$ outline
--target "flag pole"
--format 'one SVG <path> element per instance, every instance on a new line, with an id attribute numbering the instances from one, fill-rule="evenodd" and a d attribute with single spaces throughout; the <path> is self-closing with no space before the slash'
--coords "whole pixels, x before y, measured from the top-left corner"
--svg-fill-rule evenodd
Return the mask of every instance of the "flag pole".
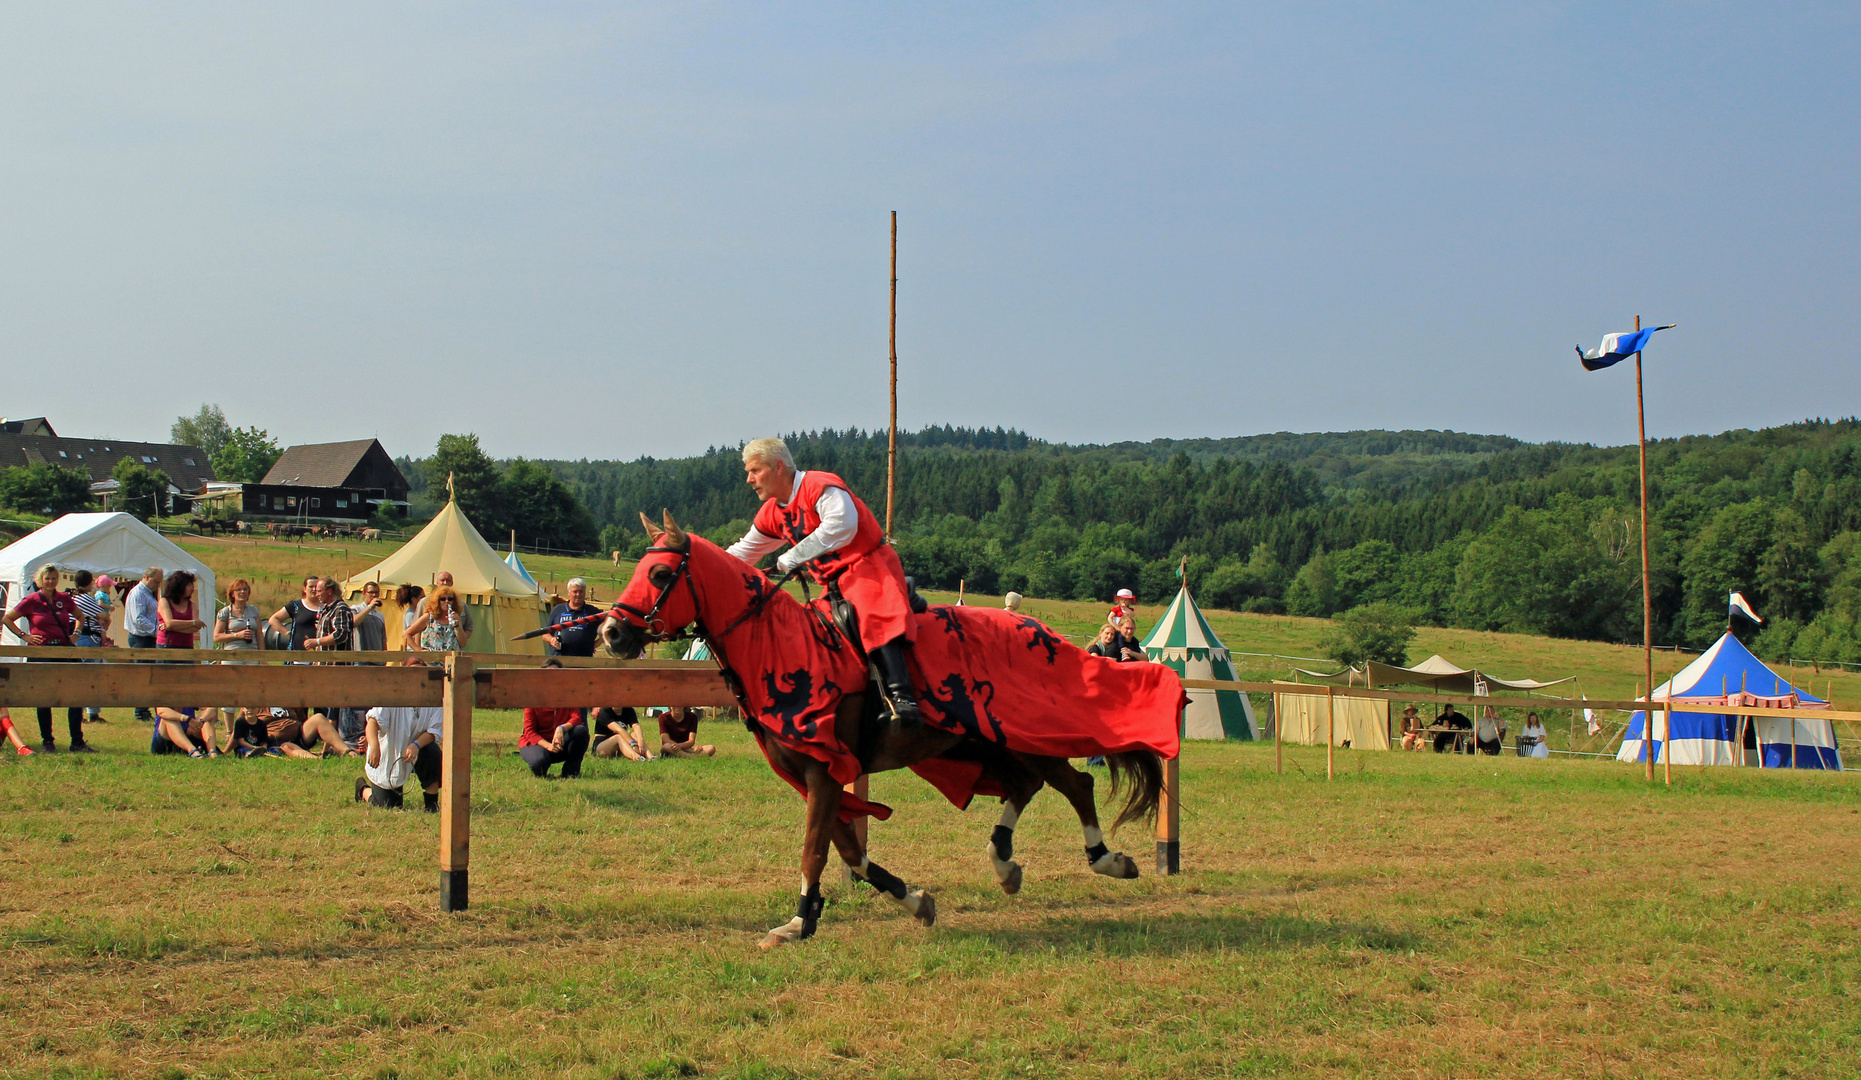
<path id="1" fill-rule="evenodd" d="M 1638 350 L 1635 356 L 1638 431 L 1642 583 L 1644 595 L 1644 664 L 1645 684 L 1649 689 L 1648 709 L 1644 711 L 1644 744 L 1648 751 L 1645 778 L 1651 784 L 1654 779 L 1654 742 L 1652 738 L 1652 690 L 1652 613 L 1649 542 L 1647 464 L 1642 364 L 1642 353 Z M 1641 316 L 1635 315 L 1635 331 L 1641 330 Z"/>
<path id="2" fill-rule="evenodd" d="M 897 212 L 893 210 L 891 216 L 890 337 L 890 400 L 886 513 L 885 534 L 888 539 L 893 535 L 897 449 L 897 369 L 896 330 L 897 308 Z"/>

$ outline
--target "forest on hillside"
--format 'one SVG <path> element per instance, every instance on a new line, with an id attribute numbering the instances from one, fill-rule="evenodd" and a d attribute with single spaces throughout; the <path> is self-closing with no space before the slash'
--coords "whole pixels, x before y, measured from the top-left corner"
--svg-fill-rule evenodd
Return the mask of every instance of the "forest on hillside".
<path id="1" fill-rule="evenodd" d="M 1125 585 L 1153 604 L 1173 593 L 1181 559 L 1202 602 L 1242 610 L 1327 616 L 1370 602 L 1395 602 L 1431 624 L 1612 641 L 1640 640 L 1640 577 L 1635 448 L 1549 443 L 1439 431 L 1294 434 L 1088 446 L 1049 444 L 1018 431 L 933 427 L 901 436 L 895 539 L 909 572 L 931 587 L 1103 600 Z M 1851 418 L 1658 441 L 1649 447 L 1657 643 L 1704 646 L 1723 629 L 1728 591 L 1741 590 L 1769 620 L 1756 645 L 1766 656 L 1861 662 L 1861 422 Z M 639 550 L 638 511 L 671 508 L 681 521 L 717 539 L 740 536 L 756 506 L 733 446 L 672 460 L 542 462 L 594 516 L 604 549 Z M 799 432 L 788 439 L 802 465 L 837 472 L 883 516 L 887 441 L 883 431 Z"/>

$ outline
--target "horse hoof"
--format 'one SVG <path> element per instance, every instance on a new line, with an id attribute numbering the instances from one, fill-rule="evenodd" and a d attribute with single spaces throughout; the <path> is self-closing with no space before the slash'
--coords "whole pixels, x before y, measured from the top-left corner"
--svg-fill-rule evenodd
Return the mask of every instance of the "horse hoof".
<path id="1" fill-rule="evenodd" d="M 1018 893 L 1021 887 L 1023 878 L 1023 868 L 1016 862 L 1009 873 L 999 879 L 1001 887 L 1005 894 L 1014 895 Z"/>
<path id="2" fill-rule="evenodd" d="M 1121 852 L 1108 853 L 1092 864 L 1093 871 L 1101 875 L 1123 880 L 1134 879 L 1139 876 L 1139 870 L 1135 861 Z"/>
<path id="3" fill-rule="evenodd" d="M 766 952 L 786 944 L 793 943 L 807 936 L 803 921 L 799 916 L 779 927 L 771 929 L 759 943 L 759 948 Z"/>
<path id="4" fill-rule="evenodd" d="M 934 900 L 930 893 L 920 891 L 916 894 L 918 902 L 914 915 L 915 919 L 923 926 L 928 928 L 934 925 L 936 918 L 936 909 Z"/>

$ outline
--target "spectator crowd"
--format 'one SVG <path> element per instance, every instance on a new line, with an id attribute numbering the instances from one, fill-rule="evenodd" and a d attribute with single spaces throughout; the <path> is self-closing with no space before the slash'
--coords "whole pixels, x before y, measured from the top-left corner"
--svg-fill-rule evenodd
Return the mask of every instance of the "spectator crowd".
<path id="1" fill-rule="evenodd" d="M 218 664 L 240 666 L 259 663 L 253 654 L 265 651 L 316 653 L 294 663 L 378 664 L 381 660 L 337 660 L 331 653 L 388 651 L 389 637 L 380 585 L 369 582 L 350 600 L 337 580 L 319 575 L 304 577 L 299 595 L 266 616 L 252 601 L 252 584 L 241 577 L 230 582 L 220 603 L 196 596 L 197 580 L 190 572 L 150 568 L 134 583 L 77 572 L 67 581 L 58 567 L 49 564 L 34 574 L 34 588 L 8 607 L 0 591 L 0 621 L 23 642 L 34 647 L 114 647 L 108 632 L 115 607 L 122 606 L 127 647 L 153 650 L 210 648 L 227 655 Z M 136 707 L 136 720 L 150 725 L 150 753 L 199 759 L 268 757 L 313 760 L 335 755 L 361 759 L 362 772 L 354 781 L 354 799 L 378 807 L 401 807 L 408 783 L 418 784 L 425 810 L 437 811 L 444 723 L 440 707 L 313 708 L 199 703 Z M 586 754 L 639 762 L 714 755 L 716 747 L 697 743 L 698 709 L 657 709 L 658 744 L 648 744 L 634 706 L 590 706 L 585 708 L 525 709 L 516 752 L 538 778 L 560 764 L 562 778 L 578 777 Z M 401 585 L 393 596 L 403 615 L 395 640 L 401 651 L 459 652 L 471 638 L 474 622 L 449 573 L 440 572 L 430 593 L 418 586 Z M 604 611 L 588 603 L 588 584 L 576 577 L 547 618 L 548 667 L 562 668 L 560 657 L 592 657 L 598 642 L 597 624 L 576 622 Z M 52 708 L 38 708 L 39 745 L 35 751 L 5 708 L 0 706 L 0 733 L 20 757 L 57 752 Z M 84 724 L 104 722 L 100 709 L 67 708 L 68 751 L 96 753 L 84 737 Z M 84 662 L 74 654 L 29 662 Z M 424 666 L 425 660 L 409 656 L 405 666 Z"/>

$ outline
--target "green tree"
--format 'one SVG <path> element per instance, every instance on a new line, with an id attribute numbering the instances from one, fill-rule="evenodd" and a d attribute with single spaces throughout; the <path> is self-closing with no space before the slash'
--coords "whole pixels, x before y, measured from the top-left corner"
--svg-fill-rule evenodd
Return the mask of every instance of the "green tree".
<path id="1" fill-rule="evenodd" d="M 592 551 L 600 542 L 599 532 L 591 516 L 570 491 L 548 468 L 521 458 L 511 463 L 499 481 L 498 501 L 509 530 L 514 530 L 522 542 L 580 551 Z"/>
<path id="2" fill-rule="evenodd" d="M 1370 661 L 1397 666 L 1406 666 L 1408 648 L 1416 635 L 1414 611 L 1389 602 L 1376 602 L 1354 607 L 1334 617 L 1331 626 L 1320 639 L 1320 649 L 1340 664 L 1351 666 Z"/>
<path id="3" fill-rule="evenodd" d="M 57 515 L 85 509 L 90 503 L 90 479 L 84 472 L 48 463 L 41 463 L 20 467 L 0 469 L 0 504 L 27 512 Z"/>
<path id="4" fill-rule="evenodd" d="M 1469 544 L 1457 570 L 1452 619 L 1459 626 L 1562 637 L 1623 640 L 1639 627 L 1639 549 L 1616 543 L 1612 523 L 1621 515 L 1607 504 L 1587 504 L 1565 494 L 1541 511 L 1509 507 L 1499 521 Z"/>
<path id="5" fill-rule="evenodd" d="M 445 434 L 440 437 L 434 455 L 422 464 L 430 485 L 429 492 L 442 507 L 447 497 L 447 484 L 450 477 L 453 496 L 460 509 L 481 533 L 493 536 L 507 532 L 509 527 L 501 503 L 502 494 L 501 479 L 494 461 L 482 451 L 476 434 Z"/>
<path id="6" fill-rule="evenodd" d="M 216 458 L 234 432 L 220 407 L 214 404 L 203 404 L 194 415 L 178 417 L 171 426 L 171 442 L 178 445 L 196 446 L 203 450 L 209 459 Z"/>
<path id="7" fill-rule="evenodd" d="M 111 502 L 115 509 L 145 521 L 166 511 L 170 479 L 165 472 L 148 468 L 126 456 L 112 469 L 112 477 L 119 485 Z"/>
<path id="8" fill-rule="evenodd" d="M 1349 608 L 1370 602 L 1395 600 L 1400 588 L 1401 555 L 1392 543 L 1378 539 L 1371 539 L 1337 553 L 1329 558 L 1330 569 L 1335 581 L 1335 596 L 1333 602 L 1336 608 Z"/>
<path id="9" fill-rule="evenodd" d="M 1307 616 L 1329 616 L 1336 612 L 1336 580 L 1322 545 L 1297 573 L 1286 591 L 1286 607 L 1289 614 Z"/>
<path id="10" fill-rule="evenodd" d="M 1759 591 L 1760 565 L 1770 547 L 1775 516 L 1767 500 L 1758 499 L 1726 506 L 1717 511 L 1687 547 L 1681 563 L 1685 581 L 1683 606 L 1677 626 L 1689 642 L 1702 648 L 1722 634 L 1727 620 L 1727 599 L 1730 591 Z"/>
<path id="11" fill-rule="evenodd" d="M 1770 543 L 1757 567 L 1757 581 L 1761 602 L 1770 610 L 1766 617 L 1807 621 L 1821 605 L 1825 583 L 1824 566 L 1805 520 L 1795 508 L 1781 507 L 1774 513 Z"/>
<path id="12" fill-rule="evenodd" d="M 266 431 L 253 426 L 230 431 L 223 445 L 211 455 L 212 464 L 217 478 L 222 481 L 235 482 L 259 482 L 281 456 L 282 450 Z"/>

